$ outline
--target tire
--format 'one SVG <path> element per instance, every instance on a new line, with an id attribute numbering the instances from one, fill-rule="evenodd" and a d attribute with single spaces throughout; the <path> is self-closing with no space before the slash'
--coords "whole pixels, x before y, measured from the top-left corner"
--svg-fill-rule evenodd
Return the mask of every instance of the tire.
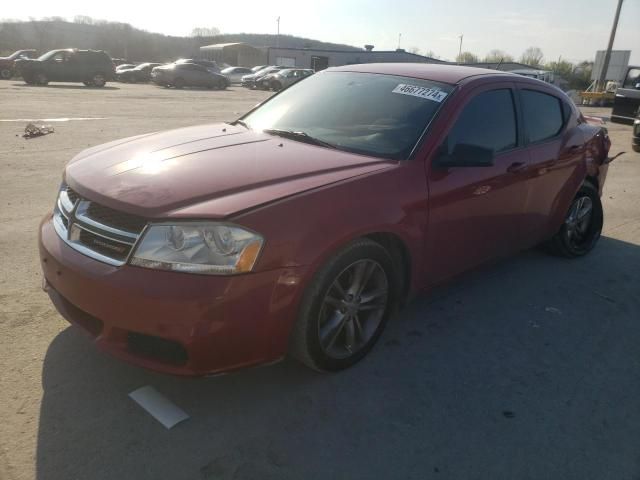
<path id="1" fill-rule="evenodd" d="M 282 89 L 282 85 L 280 82 L 276 81 L 277 82 L 273 82 L 271 86 L 274 91 L 279 91 Z"/>
<path id="2" fill-rule="evenodd" d="M 367 239 L 359 239 L 349 244 L 324 265 L 314 276 L 304 295 L 290 341 L 290 354 L 310 368 L 320 371 L 336 371 L 344 369 L 358 362 L 371 350 L 381 334 L 397 301 L 399 281 L 391 257 L 382 245 Z M 358 288 L 357 276 L 367 278 L 362 287 Z"/>
<path id="3" fill-rule="evenodd" d="M 94 84 L 90 81 L 84 81 L 83 84 L 88 87 L 94 86 L 92 85 Z"/>
<path id="4" fill-rule="evenodd" d="M 34 83 L 38 85 L 45 86 L 49 83 L 49 80 L 47 76 L 44 72 L 38 72 L 34 75 L 33 80 L 34 78 Z"/>
<path id="5" fill-rule="evenodd" d="M 183 88 L 185 84 L 184 80 L 180 77 L 177 77 L 173 82 L 173 86 L 177 89 L 181 89 Z"/>
<path id="6" fill-rule="evenodd" d="M 632 149 L 636 152 L 639 152 L 640 154 L 640 145 L 632 145 Z"/>
<path id="7" fill-rule="evenodd" d="M 105 86 L 106 84 L 106 78 L 103 73 L 98 72 L 93 75 L 90 81 L 91 85 L 95 87 L 101 88 Z"/>
<path id="8" fill-rule="evenodd" d="M 590 252 L 595 246 L 600 237 L 603 224 L 603 209 L 597 189 L 589 183 L 584 183 L 573 200 L 565 217 L 565 221 L 558 232 L 547 244 L 548 249 L 552 254 L 568 258 L 574 258 L 583 256 Z"/>
<path id="9" fill-rule="evenodd" d="M 0 78 L 4 79 L 2 80 L 7 80 L 11 79 L 13 75 L 13 71 L 11 69 L 7 68 L 4 68 L 0 70 Z"/>

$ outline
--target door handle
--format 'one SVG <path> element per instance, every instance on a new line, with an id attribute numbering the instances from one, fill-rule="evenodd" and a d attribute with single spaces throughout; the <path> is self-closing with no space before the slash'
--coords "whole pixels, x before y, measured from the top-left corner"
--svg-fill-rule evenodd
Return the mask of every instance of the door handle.
<path id="1" fill-rule="evenodd" d="M 508 167 L 507 168 L 507 172 L 510 173 L 518 173 L 526 169 L 527 165 L 523 162 L 514 162 Z"/>

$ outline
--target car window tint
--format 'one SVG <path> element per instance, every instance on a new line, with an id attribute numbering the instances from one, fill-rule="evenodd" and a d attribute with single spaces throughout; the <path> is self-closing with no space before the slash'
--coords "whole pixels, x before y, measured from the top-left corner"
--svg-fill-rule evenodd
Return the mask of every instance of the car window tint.
<path id="1" fill-rule="evenodd" d="M 532 90 L 521 90 L 521 97 L 526 135 L 529 142 L 539 142 L 556 136 L 562 129 L 564 122 L 560 99 L 555 96 Z"/>
<path id="2" fill-rule="evenodd" d="M 510 89 L 500 89 L 481 93 L 472 99 L 464 108 L 447 138 L 447 146 L 448 154 L 452 154 L 456 145 L 461 144 L 478 146 L 500 152 L 517 146 L 516 119 L 512 93 Z"/>

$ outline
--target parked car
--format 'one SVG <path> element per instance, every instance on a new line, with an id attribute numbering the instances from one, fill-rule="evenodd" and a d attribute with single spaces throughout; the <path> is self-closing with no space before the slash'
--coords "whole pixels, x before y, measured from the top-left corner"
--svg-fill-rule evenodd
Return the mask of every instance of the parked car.
<path id="1" fill-rule="evenodd" d="M 301 80 L 313 74 L 315 72 L 311 69 L 284 69 L 268 75 L 263 78 L 260 83 L 267 89 L 271 89 L 275 91 L 278 91 L 288 87 Z"/>
<path id="2" fill-rule="evenodd" d="M 258 71 L 263 69 L 269 66 L 270 65 L 259 65 L 251 68 L 251 72 L 254 73 L 258 72 Z"/>
<path id="3" fill-rule="evenodd" d="M 640 113 L 638 113 L 638 115 L 634 121 L 633 129 L 632 148 L 635 152 L 640 152 Z"/>
<path id="4" fill-rule="evenodd" d="M 202 125 L 115 141 L 80 152 L 66 167 L 56 206 L 40 225 L 39 246 L 46 290 L 62 315 L 91 334 L 101 349 L 136 364 L 174 374 L 210 374 L 276 361 L 289 353 L 314 369 L 329 371 L 343 369 L 362 359 L 372 349 L 392 313 L 414 292 L 420 292 L 484 262 L 544 243 L 557 255 L 581 257 L 596 247 L 604 217 L 600 198 L 609 165 L 609 139 L 604 129 L 588 124 L 571 100 L 559 89 L 539 81 L 504 72 L 449 65 L 411 64 L 365 64 L 326 69 L 270 98 L 231 124 Z"/>
<path id="5" fill-rule="evenodd" d="M 622 86 L 617 89 L 615 94 L 613 107 L 611 117 L 612 122 L 628 124 L 633 124 L 635 119 L 640 113 L 640 66 L 630 66 L 627 70 Z"/>
<path id="6" fill-rule="evenodd" d="M 232 67 L 234 66 L 223 69 L 221 72 L 224 75 L 229 79 L 230 83 L 240 83 L 244 75 L 251 74 L 252 70 L 248 68 L 244 67 Z"/>
<path id="7" fill-rule="evenodd" d="M 200 59 L 180 59 L 175 62 L 177 64 L 183 64 L 187 63 L 199 65 L 205 67 L 206 69 L 215 73 L 220 73 L 221 70 L 215 61 L 212 61 Z"/>
<path id="8" fill-rule="evenodd" d="M 116 76 L 119 81 L 127 83 L 131 83 L 146 82 L 150 81 L 151 77 L 151 72 L 153 68 L 163 65 L 159 63 L 143 63 L 138 65 L 133 68 L 129 69 L 119 72 L 116 69 Z"/>
<path id="9" fill-rule="evenodd" d="M 131 64 L 131 62 L 129 60 L 121 58 L 112 58 L 112 61 L 115 67 L 119 66 L 123 64 Z"/>
<path id="10" fill-rule="evenodd" d="M 20 59 L 15 62 L 16 69 L 21 75 L 27 84 L 47 85 L 50 81 L 73 82 L 81 82 L 88 86 L 102 87 L 109 81 L 113 80 L 115 76 L 115 70 L 110 57 L 106 52 L 97 50 L 61 49 L 63 50 L 53 50 L 36 59 Z"/>
<path id="11" fill-rule="evenodd" d="M 36 50 L 28 49 L 30 50 L 19 50 L 13 53 L 7 57 L 0 57 L 0 78 L 7 80 L 14 76 L 14 64 L 16 60 L 20 59 L 24 59 L 35 58 L 37 54 Z"/>
<path id="12" fill-rule="evenodd" d="M 200 65 L 188 63 L 175 63 L 152 68 L 151 79 L 157 85 L 174 87 L 179 89 L 185 87 L 204 87 L 214 89 L 226 89 L 229 85 L 229 80 L 223 75 L 215 73 Z"/>
<path id="13" fill-rule="evenodd" d="M 137 66 L 134 64 L 121 64 L 117 66 L 116 65 L 115 70 L 116 74 L 135 68 Z"/>
<path id="14" fill-rule="evenodd" d="M 268 66 L 252 74 L 244 75 L 241 79 L 241 85 L 248 88 L 255 88 L 257 82 L 267 75 L 278 71 L 287 68 L 282 66 Z"/>

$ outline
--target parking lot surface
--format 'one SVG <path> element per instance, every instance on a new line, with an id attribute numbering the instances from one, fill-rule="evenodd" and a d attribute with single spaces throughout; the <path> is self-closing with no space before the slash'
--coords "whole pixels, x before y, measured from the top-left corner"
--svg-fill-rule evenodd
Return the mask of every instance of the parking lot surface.
<path id="1" fill-rule="evenodd" d="M 586 259 L 564 260 L 531 250 L 460 277 L 457 281 L 417 298 L 391 322 L 372 354 L 355 367 L 337 374 L 319 374 L 290 361 L 215 378 L 187 379 L 156 374 L 121 362 L 97 351 L 86 336 L 60 318 L 42 290 L 36 240 L 39 220 L 52 208 L 64 164 L 81 149 L 122 137 L 195 124 L 232 120 L 270 94 L 233 87 L 227 91 L 171 90 L 148 85 L 110 84 L 103 90 L 68 84 L 31 88 L 15 80 L 0 83 L 0 259 L 0 479 L 361 479 L 640 479 L 640 209 L 640 154 L 630 151 L 631 127 L 609 124 L 613 153 L 627 151 L 611 165 L 604 194 L 605 226 L 599 246 Z M 127 397 L 128 392 L 150 384 L 189 414 L 191 418 L 168 431 Z M 29 119 L 43 119 L 55 127 L 55 133 L 28 141 L 20 136 Z M 592 108 L 585 112 L 606 117 L 609 110 Z"/>

